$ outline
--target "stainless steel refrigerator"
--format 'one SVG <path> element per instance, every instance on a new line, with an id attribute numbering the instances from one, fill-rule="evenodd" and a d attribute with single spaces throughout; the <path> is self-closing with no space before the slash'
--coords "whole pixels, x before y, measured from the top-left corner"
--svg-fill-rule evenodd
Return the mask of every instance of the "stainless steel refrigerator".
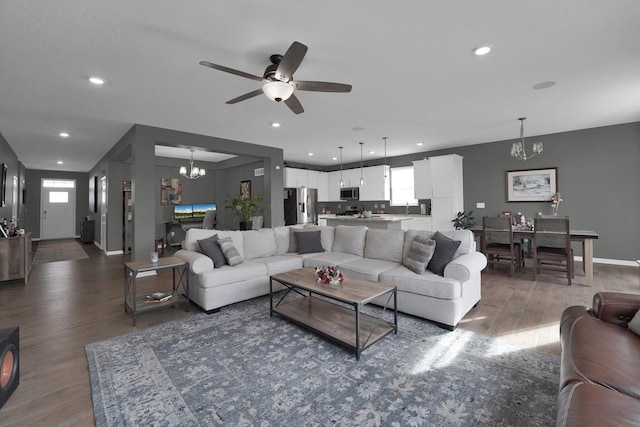
<path id="1" fill-rule="evenodd" d="M 285 225 L 304 224 L 317 224 L 317 189 L 311 189 L 304 187 L 298 188 L 284 188 L 284 203 Z"/>

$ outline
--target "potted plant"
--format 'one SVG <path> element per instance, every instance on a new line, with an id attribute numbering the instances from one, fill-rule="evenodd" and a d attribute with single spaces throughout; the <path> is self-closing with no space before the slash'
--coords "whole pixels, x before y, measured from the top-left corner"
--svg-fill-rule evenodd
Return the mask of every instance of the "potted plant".
<path id="1" fill-rule="evenodd" d="M 455 229 L 459 230 L 462 229 L 467 229 L 475 226 L 476 224 L 474 221 L 475 218 L 472 215 L 473 211 L 472 210 L 467 213 L 463 212 L 458 212 L 456 217 L 452 221 L 454 224 Z"/>
<path id="2" fill-rule="evenodd" d="M 252 217 L 256 216 L 261 210 L 262 197 L 243 197 L 239 195 L 229 201 L 227 206 L 225 208 L 233 210 L 238 217 L 240 230 L 250 230 L 252 227 Z"/>

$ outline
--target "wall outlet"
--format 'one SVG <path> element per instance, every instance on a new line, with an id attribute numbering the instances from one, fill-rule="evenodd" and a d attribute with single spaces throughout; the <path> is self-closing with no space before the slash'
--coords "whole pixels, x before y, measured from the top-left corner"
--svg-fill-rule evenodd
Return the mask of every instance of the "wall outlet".
<path id="1" fill-rule="evenodd" d="M 485 203 L 483 202 L 480 202 L 476 203 L 476 208 L 480 209 L 484 209 L 485 207 Z"/>

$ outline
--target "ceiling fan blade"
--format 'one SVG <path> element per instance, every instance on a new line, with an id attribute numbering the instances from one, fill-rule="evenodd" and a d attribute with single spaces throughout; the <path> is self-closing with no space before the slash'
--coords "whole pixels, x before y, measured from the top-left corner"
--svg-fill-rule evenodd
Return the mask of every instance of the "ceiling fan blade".
<path id="1" fill-rule="evenodd" d="M 230 100 L 225 103 L 228 104 L 234 104 L 259 95 L 263 93 L 263 92 L 262 88 L 260 88 Z"/>
<path id="2" fill-rule="evenodd" d="M 309 81 L 293 81 L 294 89 L 299 90 L 306 91 L 329 92 L 351 92 L 352 86 L 348 84 L 334 83 L 329 82 Z"/>
<path id="3" fill-rule="evenodd" d="M 300 114 L 304 112 L 304 110 L 300 102 L 297 97 L 293 93 L 288 99 L 284 101 L 287 106 L 296 114 Z"/>
<path id="4" fill-rule="evenodd" d="M 284 55 L 276 71 L 275 76 L 277 79 L 285 82 L 289 82 L 302 61 L 307 51 L 307 46 L 301 43 L 294 41 Z"/>
<path id="5" fill-rule="evenodd" d="M 263 78 L 258 76 L 241 71 L 237 70 L 227 67 L 211 63 L 207 61 L 200 61 L 199 65 L 201 65 L 221 71 L 247 78 L 253 80 L 259 81 L 263 81 Z"/>

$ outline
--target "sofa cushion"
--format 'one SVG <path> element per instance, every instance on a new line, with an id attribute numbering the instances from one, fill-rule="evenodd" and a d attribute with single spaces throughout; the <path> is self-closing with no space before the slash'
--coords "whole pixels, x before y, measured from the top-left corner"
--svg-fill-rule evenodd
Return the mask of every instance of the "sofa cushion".
<path id="1" fill-rule="evenodd" d="M 294 233 L 296 237 L 298 249 L 298 253 L 302 254 L 318 252 L 324 252 L 321 242 L 321 234 L 320 230 L 315 230 L 309 231 L 303 230 L 305 231 L 295 231 Z"/>
<path id="2" fill-rule="evenodd" d="M 450 230 L 441 232 L 441 234 L 451 239 L 452 240 L 461 242 L 453 256 L 454 259 L 463 254 L 470 253 L 475 251 L 475 241 L 474 236 L 472 231 L 468 230 Z"/>
<path id="3" fill-rule="evenodd" d="M 264 228 L 259 230 L 251 230 L 243 231 L 243 237 L 244 259 L 249 260 L 276 255 L 277 251 L 276 243 L 274 233 L 271 228 Z"/>
<path id="4" fill-rule="evenodd" d="M 235 247 L 231 238 L 227 237 L 218 240 L 218 244 L 227 261 L 230 266 L 235 266 L 243 262 L 243 258 L 240 254 L 236 247 Z"/>
<path id="5" fill-rule="evenodd" d="M 418 274 L 424 273 L 434 253 L 436 246 L 435 240 L 425 238 L 421 236 L 415 236 L 413 239 L 406 257 L 402 261 L 403 265 Z"/>
<path id="6" fill-rule="evenodd" d="M 427 267 L 431 271 L 443 277 L 446 265 L 453 259 L 456 252 L 462 241 L 455 241 L 439 232 L 436 232 L 433 236 L 433 240 L 435 240 L 435 251 Z"/>
<path id="7" fill-rule="evenodd" d="M 338 267 L 348 280 L 349 277 L 358 277 L 374 281 L 378 281 L 379 275 L 384 272 L 392 269 L 398 266 L 399 263 L 391 261 L 367 258 L 363 258 L 345 262 L 338 263 Z"/>
<path id="8" fill-rule="evenodd" d="M 184 245 L 185 250 L 193 251 L 203 253 L 198 243 L 198 240 L 203 240 L 211 237 L 214 235 L 218 234 L 218 230 L 209 230 L 194 228 L 186 230 Z"/>
<path id="9" fill-rule="evenodd" d="M 217 269 L 214 269 L 200 273 L 198 282 L 201 287 L 210 288 L 227 285 L 249 280 L 253 280 L 262 277 L 267 277 L 267 266 L 263 263 L 252 261 L 248 261 L 234 267 L 227 265 Z"/>
<path id="10" fill-rule="evenodd" d="M 313 254 L 309 257 L 305 257 L 303 263 L 305 267 L 315 267 L 334 266 L 352 261 L 362 259 L 362 258 L 356 255 L 340 252 L 326 252 L 319 254 Z"/>
<path id="11" fill-rule="evenodd" d="M 289 245 L 288 252 L 297 252 L 298 248 L 297 245 L 297 241 L 295 235 L 295 231 L 300 231 L 304 228 L 302 224 L 298 224 L 294 225 L 288 226 L 289 230 Z"/>
<path id="12" fill-rule="evenodd" d="M 401 265 L 390 270 L 380 273 L 378 279 L 380 282 L 389 283 L 396 285 L 399 291 L 411 293 L 446 300 L 459 299 L 462 295 L 462 287 L 460 282 L 454 279 L 439 276 L 428 270 L 419 275 L 413 272 L 404 266 Z"/>
<path id="13" fill-rule="evenodd" d="M 278 274 L 298 269 L 303 267 L 303 259 L 300 257 L 288 255 L 280 255 L 263 258 L 259 258 L 254 260 L 253 261 L 265 264 L 267 268 L 267 274 L 270 275 Z"/>
<path id="14" fill-rule="evenodd" d="M 273 228 L 274 236 L 276 244 L 276 255 L 280 255 L 289 252 L 290 238 L 290 227 L 286 226 L 281 226 Z"/>
<path id="15" fill-rule="evenodd" d="M 198 244 L 204 254 L 211 258 L 214 264 L 214 268 L 218 268 L 224 265 L 228 264 L 224 255 L 218 244 L 219 236 L 216 234 L 211 237 L 206 239 L 198 240 Z"/>
<path id="16" fill-rule="evenodd" d="M 364 250 L 364 257 L 369 258 L 392 261 L 400 263 L 402 260 L 403 248 L 405 236 L 405 231 L 401 230 L 368 229 L 366 236 L 366 240 Z"/>
<path id="17" fill-rule="evenodd" d="M 338 225 L 335 229 L 335 235 L 332 250 L 334 252 L 342 252 L 355 255 L 362 257 L 364 256 L 364 249 L 367 231 L 367 227 L 363 226 L 346 226 Z"/>

